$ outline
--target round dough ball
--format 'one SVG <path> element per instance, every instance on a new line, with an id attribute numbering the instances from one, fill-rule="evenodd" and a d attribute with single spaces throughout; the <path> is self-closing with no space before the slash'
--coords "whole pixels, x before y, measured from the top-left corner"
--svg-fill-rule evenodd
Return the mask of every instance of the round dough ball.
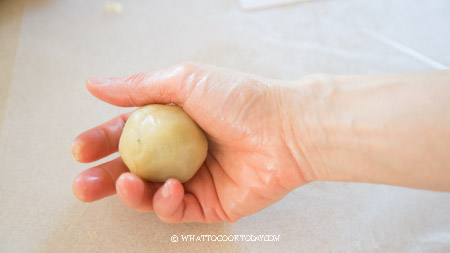
<path id="1" fill-rule="evenodd" d="M 131 172 L 146 180 L 156 182 L 163 182 L 170 178 L 175 178 L 182 182 L 189 180 L 198 170 L 206 158 L 208 146 L 206 137 L 202 131 L 197 125 L 179 106 L 169 105 L 152 104 L 139 108 L 131 114 L 124 127 L 119 144 L 119 152 L 124 162 Z"/>

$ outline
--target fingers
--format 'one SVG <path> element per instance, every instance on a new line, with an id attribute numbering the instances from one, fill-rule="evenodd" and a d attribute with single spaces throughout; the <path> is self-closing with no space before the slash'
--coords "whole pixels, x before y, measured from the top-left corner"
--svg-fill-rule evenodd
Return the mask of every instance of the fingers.
<path id="1" fill-rule="evenodd" d="M 153 202 L 154 208 L 156 213 L 160 219 L 166 222 L 175 222 L 181 220 L 183 216 L 186 206 L 184 200 L 184 189 L 182 185 L 178 180 L 174 179 L 170 179 L 165 182 L 163 186 L 159 188 L 154 197 Z"/>
<path id="2" fill-rule="evenodd" d="M 189 193 L 185 194 L 183 186 L 177 179 L 170 179 L 164 183 L 155 183 L 143 181 L 141 178 L 131 173 L 123 173 L 116 182 L 117 195 L 119 199 L 125 206 L 141 212 L 146 212 L 155 211 L 158 216 L 162 221 L 169 222 L 201 222 L 205 220 L 201 206 L 195 196 Z"/>
<path id="3" fill-rule="evenodd" d="M 74 139 L 72 146 L 71 152 L 74 159 L 80 162 L 86 163 L 95 161 L 111 154 L 117 151 L 121 134 L 126 121 L 131 113 L 131 112 L 116 117 L 111 120 L 84 132 Z"/>
<path id="4" fill-rule="evenodd" d="M 165 104 L 172 103 L 183 105 L 190 89 L 185 85 L 185 81 L 191 77 L 199 68 L 197 64 L 185 63 L 171 68 L 150 73 L 140 73 L 124 78 L 111 78 L 107 79 L 99 78 L 93 78 L 88 80 L 86 84 L 88 90 L 95 96 L 101 100 L 114 105 L 126 107 L 135 106 L 140 106 L 155 103 L 161 103 Z"/>
<path id="5" fill-rule="evenodd" d="M 135 175 L 131 174 L 120 157 L 114 160 L 86 170 L 79 174 L 75 179 L 72 186 L 74 195 L 80 200 L 86 202 L 92 202 L 117 193 L 119 200 L 127 207 L 143 212 L 155 211 L 161 220 L 165 222 L 175 223 L 184 222 L 208 222 L 208 223 L 228 220 L 225 215 L 217 215 L 217 211 L 213 211 L 219 209 L 223 211 L 218 200 L 211 182 L 206 182 L 200 177 L 193 179 L 187 183 L 192 192 L 185 193 L 183 185 L 177 179 L 170 179 L 164 183 L 159 183 L 147 182 Z M 200 196 L 202 203 L 198 200 Z"/>
<path id="6" fill-rule="evenodd" d="M 153 194 L 156 190 L 161 184 L 145 182 L 137 176 L 133 174 L 129 173 L 123 173 L 119 178 L 116 183 L 117 195 L 120 201 L 127 207 L 143 212 L 148 212 L 153 211 L 152 198 L 153 200 Z"/>
<path id="7" fill-rule="evenodd" d="M 131 173 L 123 173 L 116 182 L 117 195 L 119 199 L 126 207 L 134 209 L 141 212 L 146 212 L 155 211 L 159 218 L 165 222 L 202 222 L 205 220 L 201 206 L 195 196 L 189 193 L 185 194 L 184 191 L 183 186 L 177 179 L 169 179 L 164 184 L 160 183 L 153 183 L 144 181 L 137 176 Z"/>
<path id="8" fill-rule="evenodd" d="M 129 173 L 120 157 L 110 162 L 89 169 L 79 174 L 74 181 L 73 186 L 73 194 L 80 200 L 86 202 L 92 202 L 117 193 L 117 196 L 124 206 L 142 212 L 146 212 L 155 211 L 158 216 L 162 221 L 171 223 L 190 222 L 216 222 L 220 219 L 207 219 L 202 206 L 196 196 L 191 193 L 185 193 L 183 186 L 177 179 L 170 179 L 164 183 L 154 183 L 144 181 L 136 175 Z M 211 198 L 212 204 L 217 204 L 215 200 Z"/>
<path id="9" fill-rule="evenodd" d="M 193 178 L 183 184 L 175 179 L 169 179 L 156 191 L 153 197 L 153 209 L 162 221 L 170 223 L 193 222 L 201 222 L 210 223 L 222 221 L 231 221 L 225 212 L 218 198 L 216 188 L 213 179 L 206 166 L 204 165 L 199 170 Z"/>
<path id="10" fill-rule="evenodd" d="M 201 205 L 195 196 L 190 193 L 184 193 L 183 185 L 177 179 L 170 179 L 165 182 L 163 186 L 158 189 L 153 198 L 153 206 L 156 213 L 162 221 L 171 223 L 186 222 L 204 222 L 205 219 Z"/>
<path id="11" fill-rule="evenodd" d="M 126 167 L 121 158 L 116 158 L 116 159 L 98 166 L 88 169 L 79 174 L 75 179 L 72 186 L 73 194 L 80 200 L 84 202 L 90 202 L 95 201 L 114 194 L 116 192 L 115 187 L 115 183 L 118 177 L 123 173 L 128 171 L 127 167 Z"/>
<path id="12" fill-rule="evenodd" d="M 177 179 L 168 179 L 164 184 L 160 183 L 153 183 L 144 181 L 134 174 L 128 173 L 123 173 L 116 182 L 117 196 L 123 205 L 141 212 L 147 212 L 154 211 L 162 221 L 171 223 L 178 222 L 204 222 L 205 220 L 201 206 L 195 196 L 190 193 L 185 194 L 183 186 Z"/>

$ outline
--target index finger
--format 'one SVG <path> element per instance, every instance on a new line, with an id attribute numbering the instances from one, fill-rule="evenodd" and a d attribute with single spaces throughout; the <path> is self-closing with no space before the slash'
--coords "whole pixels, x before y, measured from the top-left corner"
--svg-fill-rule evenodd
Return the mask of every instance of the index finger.
<path id="1" fill-rule="evenodd" d="M 190 89 L 189 85 L 195 85 L 197 75 L 202 67 L 198 64 L 192 63 L 183 63 L 167 69 L 146 73 L 144 72 L 122 78 L 91 78 L 86 83 L 86 87 L 94 96 L 103 101 L 117 106 L 128 107 L 139 106 L 156 103 L 166 104 L 173 103 L 182 106 L 189 95 Z"/>
<path id="2" fill-rule="evenodd" d="M 76 137 L 72 145 L 71 152 L 74 159 L 80 162 L 86 163 L 95 161 L 107 156 L 118 151 L 118 145 L 125 123 L 132 112 L 130 112 L 118 116 L 100 125 L 86 131 Z"/>

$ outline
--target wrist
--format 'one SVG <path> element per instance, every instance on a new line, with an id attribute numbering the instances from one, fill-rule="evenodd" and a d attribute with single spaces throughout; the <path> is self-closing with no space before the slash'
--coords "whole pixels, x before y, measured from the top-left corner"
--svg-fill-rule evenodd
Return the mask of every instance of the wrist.
<path id="1" fill-rule="evenodd" d="M 334 181 L 346 176 L 338 174 L 330 164 L 331 157 L 328 151 L 334 147 L 338 129 L 338 120 L 333 109 L 333 99 L 336 95 L 339 84 L 337 79 L 332 76 L 320 74 L 313 74 L 305 77 L 299 80 L 288 82 L 281 86 L 281 96 L 283 99 L 283 117 L 281 120 L 283 123 L 284 137 L 287 148 L 298 165 L 298 169 L 306 182 L 317 181 Z"/>
<path id="2" fill-rule="evenodd" d="M 448 100 L 450 73 L 446 72 L 402 75 L 352 76 L 339 76 L 331 77 L 316 75 L 303 78 L 284 87 L 286 105 L 289 121 L 286 125 L 286 145 L 297 162 L 300 170 L 306 181 L 322 180 L 327 181 L 343 181 L 377 183 L 439 190 L 448 189 L 448 179 L 439 175 L 446 175 L 450 159 L 447 155 L 448 137 L 448 112 L 443 109 Z"/>

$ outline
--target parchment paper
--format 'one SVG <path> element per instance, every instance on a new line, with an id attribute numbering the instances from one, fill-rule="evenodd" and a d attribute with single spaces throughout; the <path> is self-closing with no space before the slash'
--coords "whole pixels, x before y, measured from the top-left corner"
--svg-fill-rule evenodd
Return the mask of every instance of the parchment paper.
<path id="1" fill-rule="evenodd" d="M 446 66 L 450 64 L 449 50 L 450 40 L 450 2 L 446 0 L 420 1 L 399 0 L 361 1 L 315 1 L 280 8 L 246 12 L 239 7 L 238 1 L 216 0 L 121 1 L 121 12 L 105 12 L 104 1 L 54 0 L 27 1 L 21 26 L 12 78 L 0 133 L 0 204 L 0 252 L 145 252 L 190 251 L 291 252 L 374 252 L 450 252 L 450 194 L 378 185 L 320 182 L 313 183 L 297 189 L 275 205 L 232 224 L 164 224 L 152 213 L 140 213 L 124 208 L 114 196 L 88 205 L 72 197 L 71 184 L 76 174 L 93 165 L 75 163 L 69 153 L 72 140 L 78 133 L 130 109 L 118 108 L 102 103 L 91 96 L 84 87 L 85 79 L 92 76 L 120 76 L 146 70 L 155 70 L 186 60 L 194 60 L 280 79 L 295 79 L 312 72 L 324 72 L 332 74 L 356 74 L 434 71 L 432 66 L 378 40 L 365 31 L 370 31 L 390 38 Z M 280 235 L 279 242 L 171 242 L 171 235 Z"/>

